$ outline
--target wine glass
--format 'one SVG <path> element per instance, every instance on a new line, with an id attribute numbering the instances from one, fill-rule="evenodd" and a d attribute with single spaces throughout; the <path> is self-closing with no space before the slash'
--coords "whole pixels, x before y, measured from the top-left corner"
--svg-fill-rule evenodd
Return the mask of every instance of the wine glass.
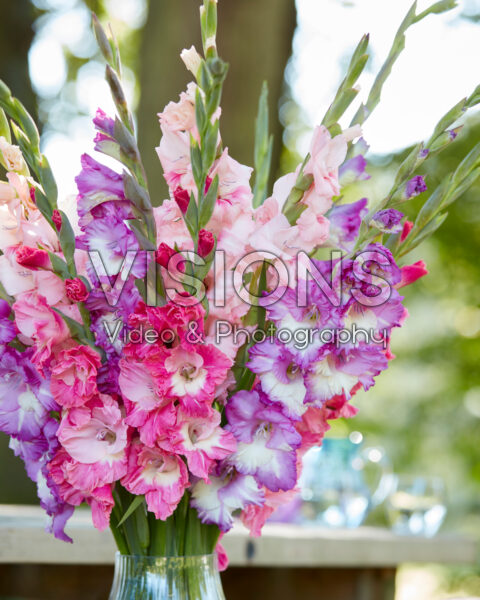
<path id="1" fill-rule="evenodd" d="M 413 535 L 431 537 L 435 535 L 441 527 L 446 515 L 445 487 L 442 479 L 438 477 L 426 476 L 396 475 L 393 478 L 392 490 L 387 499 L 386 504 L 387 516 L 392 529 L 396 533 L 400 535 Z"/>

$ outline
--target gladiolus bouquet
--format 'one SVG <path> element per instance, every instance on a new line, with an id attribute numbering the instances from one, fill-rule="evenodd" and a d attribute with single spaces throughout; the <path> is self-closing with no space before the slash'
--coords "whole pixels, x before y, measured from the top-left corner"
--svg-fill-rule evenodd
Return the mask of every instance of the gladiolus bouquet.
<path id="1" fill-rule="evenodd" d="M 40 503 L 51 518 L 50 530 L 60 539 L 71 541 L 63 528 L 77 505 L 88 503 L 97 529 L 110 527 L 122 554 L 173 556 L 211 553 L 237 517 L 257 536 L 273 511 L 296 494 L 303 454 L 312 446 L 320 445 L 331 420 L 357 413 L 350 402 L 357 389 L 369 389 L 391 359 L 390 340 L 393 329 L 401 326 L 406 314 L 399 289 L 428 273 L 422 261 L 409 265 L 403 258 L 443 223 L 447 207 L 473 183 L 480 171 L 480 143 L 423 203 L 414 223 L 406 221 L 399 207 L 427 189 L 421 173 L 424 163 L 456 140 L 456 120 L 480 101 L 480 88 L 442 117 L 429 140 L 412 148 L 399 168 L 387 197 L 344 203 L 343 190 L 368 178 L 362 126 L 379 102 L 382 86 L 403 47 L 406 29 L 430 14 L 454 8 L 454 1 L 442 0 L 418 15 L 415 3 L 400 27 L 390 53 L 369 94 L 346 130 L 337 123 L 359 92 L 355 85 L 367 61 L 368 35 L 360 40 L 338 91 L 321 124 L 314 130 L 309 154 L 293 173 L 284 174 L 268 192 L 272 144 L 268 131 L 267 89 L 262 90 L 256 124 L 255 174 L 231 157 L 220 136 L 220 100 L 227 69 L 216 48 L 217 0 L 204 0 L 201 10 L 203 57 L 192 47 L 181 54 L 195 81 L 159 114 L 161 140 L 157 152 L 170 193 L 160 206 L 152 206 L 130 112 L 122 87 L 120 56 L 116 42 L 93 17 L 96 36 L 107 65 L 106 76 L 118 112 L 115 118 L 97 110 L 95 150 L 119 161 L 117 171 L 83 154 L 75 210 L 57 202 L 57 189 L 33 120 L 5 85 L 0 83 L 0 160 L 8 175 L 0 185 L 0 284 L 0 429 L 10 436 L 11 449 L 24 460 L 28 476 L 37 484 Z"/>

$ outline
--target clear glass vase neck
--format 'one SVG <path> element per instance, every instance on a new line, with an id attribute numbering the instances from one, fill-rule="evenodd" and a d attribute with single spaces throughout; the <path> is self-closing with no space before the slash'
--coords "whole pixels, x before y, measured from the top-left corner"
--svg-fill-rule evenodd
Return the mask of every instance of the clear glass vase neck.
<path id="1" fill-rule="evenodd" d="M 207 555 L 171 557 L 163 557 L 132 555 L 123 555 L 117 552 L 115 560 L 115 574 L 109 600 L 225 600 L 217 565 L 217 558 L 215 554 Z"/>

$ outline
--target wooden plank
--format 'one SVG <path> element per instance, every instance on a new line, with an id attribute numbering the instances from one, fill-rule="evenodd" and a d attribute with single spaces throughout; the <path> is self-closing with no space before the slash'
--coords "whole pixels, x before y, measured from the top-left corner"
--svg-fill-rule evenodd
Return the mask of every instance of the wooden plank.
<path id="1" fill-rule="evenodd" d="M 470 539 L 458 536 L 442 535 L 429 539 L 396 536 L 388 530 L 364 527 L 353 530 L 330 530 L 268 523 L 261 538 L 250 538 L 246 530 L 239 524 L 223 538 L 223 543 L 229 556 L 231 565 L 238 566 L 283 567 L 335 567 L 370 568 L 394 567 L 403 563 L 475 564 L 477 559 L 477 543 Z M 112 564 L 116 546 L 109 531 L 101 533 L 92 527 L 89 511 L 77 510 L 67 526 L 67 532 L 74 540 L 74 544 L 65 544 L 44 531 L 45 519 L 43 512 L 39 507 L 0 506 L 0 563 L 47 564 Z"/>

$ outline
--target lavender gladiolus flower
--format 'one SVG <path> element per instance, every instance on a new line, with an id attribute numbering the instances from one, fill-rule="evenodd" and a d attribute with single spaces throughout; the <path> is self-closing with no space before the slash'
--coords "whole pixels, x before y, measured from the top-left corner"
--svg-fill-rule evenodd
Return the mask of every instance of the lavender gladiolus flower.
<path id="1" fill-rule="evenodd" d="M 102 109 L 98 108 L 96 112 L 95 118 L 93 120 L 94 125 L 97 130 L 104 133 L 112 138 L 114 137 L 114 133 L 115 123 L 113 119 L 109 117 Z"/>
<path id="2" fill-rule="evenodd" d="M 39 436 L 49 417 L 49 411 L 58 408 L 50 395 L 48 382 L 42 379 L 26 355 L 19 352 L 9 347 L 5 347 L 0 358 L 0 430 L 17 437 L 22 440 L 31 440 Z"/>
<path id="3" fill-rule="evenodd" d="M 13 322 L 8 318 L 11 313 L 11 309 L 8 303 L 4 300 L 0 298 L 0 344 L 6 344 L 11 341 L 16 337 L 16 328 Z"/>
<path id="4" fill-rule="evenodd" d="M 191 504 L 197 511 L 202 523 L 215 524 L 224 532 L 228 531 L 233 525 L 233 513 L 251 504 L 261 506 L 264 501 L 264 493 L 252 476 L 241 474 L 230 465 L 223 463 L 217 467 L 216 472 L 210 478 L 210 485 L 201 479 L 193 486 Z"/>
<path id="5" fill-rule="evenodd" d="M 330 233 L 327 245 L 332 247 L 336 247 L 349 251 L 351 244 L 348 242 L 354 242 L 358 234 L 362 220 L 367 211 L 368 198 L 364 198 L 353 203 L 339 205 L 335 205 L 327 215 L 330 222 Z"/>
<path id="6" fill-rule="evenodd" d="M 393 209 L 386 209 L 378 211 L 373 217 L 372 220 L 372 224 L 383 233 L 398 233 L 402 230 L 402 226 L 401 221 L 404 215 L 400 211 Z"/>
<path id="7" fill-rule="evenodd" d="M 348 160 L 339 168 L 339 180 L 341 187 L 344 187 L 358 181 L 362 181 L 370 179 L 370 175 L 366 172 L 367 160 L 360 154 Z"/>
<path id="8" fill-rule="evenodd" d="M 237 451 L 228 459 L 242 474 L 255 476 L 256 481 L 273 491 L 288 490 L 295 486 L 297 478 L 296 465 L 296 449 L 300 446 L 301 438 L 290 419 L 283 414 L 281 405 L 277 403 L 272 403 L 266 395 L 259 390 L 237 392 L 229 401 L 226 407 L 226 415 L 229 424 L 228 428 L 234 435 L 238 443 Z"/>
<path id="9" fill-rule="evenodd" d="M 304 385 L 302 369 L 297 363 L 294 355 L 285 345 L 278 342 L 274 343 L 269 339 L 257 344 L 250 349 L 250 359 L 247 365 L 251 371 L 259 375 L 262 389 L 272 401 L 279 402 L 283 407 L 285 414 L 292 419 L 299 419 L 306 410 L 304 403 L 306 389 Z"/>
<path id="10" fill-rule="evenodd" d="M 414 177 L 407 182 L 405 190 L 405 198 L 410 199 L 417 196 L 427 190 L 427 187 L 425 182 L 424 177 L 419 175 Z"/>

